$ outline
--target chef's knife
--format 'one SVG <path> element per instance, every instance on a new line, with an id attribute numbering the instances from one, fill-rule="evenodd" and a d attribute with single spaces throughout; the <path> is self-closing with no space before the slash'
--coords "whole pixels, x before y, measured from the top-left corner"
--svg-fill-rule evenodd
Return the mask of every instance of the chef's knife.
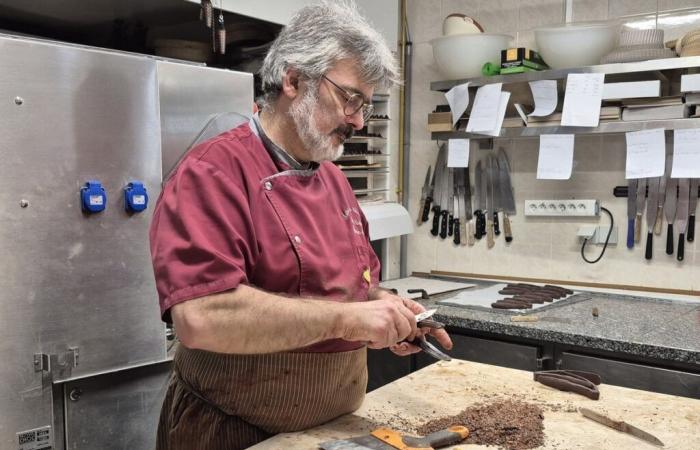
<path id="1" fill-rule="evenodd" d="M 636 214 L 635 225 L 634 242 L 639 244 L 641 237 L 641 226 L 646 198 L 647 178 L 642 178 L 638 180 L 637 188 L 636 201 Z"/>
<path id="2" fill-rule="evenodd" d="M 509 215 L 516 215 L 516 210 L 510 175 L 510 169 L 507 157 L 503 149 L 501 148 L 498 155 L 499 179 L 499 186 L 503 203 L 503 224 L 506 242 L 511 242 L 513 238 L 512 237 L 511 225 Z"/>
<path id="3" fill-rule="evenodd" d="M 468 167 L 463 168 L 464 174 L 464 196 L 462 197 L 464 201 L 464 207 L 466 222 L 468 222 L 468 227 L 465 223 L 465 232 L 467 244 L 471 246 L 475 244 L 475 230 L 472 210 L 470 176 Z"/>
<path id="4" fill-rule="evenodd" d="M 667 239 L 666 252 L 668 255 L 672 255 L 674 251 L 673 228 L 673 223 L 675 219 L 676 213 L 677 197 L 678 179 L 674 178 L 669 178 L 667 181 L 664 209 L 664 213 L 667 223 Z"/>
<path id="5" fill-rule="evenodd" d="M 417 222 L 419 226 L 424 222 L 428 221 L 434 186 L 435 176 L 433 172 L 432 182 L 430 177 L 431 173 L 431 166 L 429 166 L 427 170 L 424 183 L 422 187 L 421 196 L 419 207 L 419 212 Z"/>
<path id="6" fill-rule="evenodd" d="M 493 174 L 494 174 L 493 167 L 493 160 L 490 156 L 487 161 L 487 165 L 485 177 L 487 181 L 486 192 L 486 207 L 484 212 L 486 224 L 487 246 L 488 248 L 492 248 L 495 244 L 494 237 L 494 224 L 492 220 L 491 214 L 494 210 L 494 197 Z"/>
<path id="7" fill-rule="evenodd" d="M 689 214 L 687 236 L 687 242 L 694 242 L 695 220 L 695 214 L 697 205 L 698 197 L 698 192 L 699 180 L 696 178 L 690 180 Z"/>
<path id="8" fill-rule="evenodd" d="M 667 183 L 670 176 L 672 161 L 672 154 L 670 153 L 666 155 L 665 168 L 665 172 L 664 176 L 660 177 L 660 185 L 658 198 L 657 211 L 657 218 L 654 229 L 654 234 L 660 235 L 662 231 L 663 219 L 663 211 L 665 199 Z"/>
<path id="9" fill-rule="evenodd" d="M 628 220 L 627 237 L 627 247 L 631 249 L 634 247 L 634 233 L 636 213 L 636 199 L 637 191 L 638 179 L 630 179 L 628 182 L 627 216 Z"/>
<path id="10" fill-rule="evenodd" d="M 648 183 L 648 189 L 649 191 L 647 201 L 646 219 L 647 225 L 647 236 L 645 258 L 648 260 L 652 259 L 653 247 L 652 249 L 653 239 L 653 234 L 655 222 L 657 218 L 657 210 L 659 190 L 661 177 L 657 177 L 655 178 L 649 178 Z"/>
<path id="11" fill-rule="evenodd" d="M 444 164 L 441 192 L 441 202 L 440 225 L 440 237 L 445 240 L 447 233 L 448 211 L 452 206 L 448 204 L 448 200 L 451 198 L 449 190 L 451 188 L 450 181 L 450 174 L 451 170 L 447 166 L 447 162 L 445 159 Z"/>
<path id="12" fill-rule="evenodd" d="M 445 166 L 445 156 L 446 148 L 444 144 L 440 146 L 436 163 L 434 175 L 434 188 L 433 199 L 434 203 L 432 209 L 434 214 L 431 232 L 432 236 L 437 236 L 439 233 L 439 221 L 441 210 L 440 202 L 442 197 L 442 179 L 444 178 Z"/>
<path id="13" fill-rule="evenodd" d="M 489 167 L 492 187 L 493 197 L 492 196 L 493 203 L 492 207 L 493 213 L 494 233 L 496 236 L 500 235 L 499 212 L 501 212 L 503 207 L 502 202 L 500 184 L 500 174 L 498 168 L 498 163 L 495 156 L 491 155 L 489 158 Z"/>
<path id="14" fill-rule="evenodd" d="M 445 209 L 442 210 L 442 215 L 440 218 L 440 237 L 443 239 L 447 238 L 449 227 L 448 226 L 454 219 L 453 215 L 454 205 L 454 169 L 449 167 L 444 170 L 447 175 L 447 181 L 445 185 L 445 194 L 441 195 L 445 199 L 443 203 Z"/>
<path id="15" fill-rule="evenodd" d="M 469 434 L 468 429 L 463 426 L 455 425 L 445 429 L 432 433 L 424 437 L 405 436 L 393 430 L 385 428 L 380 428 L 373 431 L 369 435 L 320 443 L 319 448 L 323 450 L 384 450 L 407 449 L 416 449 L 425 450 L 433 448 L 439 448 L 458 443 L 467 438 Z"/>
<path id="16" fill-rule="evenodd" d="M 474 213 L 475 217 L 475 237 L 480 240 L 485 233 L 485 224 L 484 211 L 486 207 L 486 186 L 487 182 L 482 169 L 482 162 L 480 159 L 475 168 L 475 180 L 476 202 L 476 209 Z"/>
<path id="17" fill-rule="evenodd" d="M 461 217 L 463 213 L 460 209 L 460 185 L 462 182 L 463 172 L 459 169 L 454 169 L 453 179 L 454 183 L 453 190 L 454 190 L 453 201 L 453 212 L 454 216 L 453 225 L 453 241 L 455 245 L 461 245 L 461 226 L 462 222 Z"/>
<path id="18" fill-rule="evenodd" d="M 684 248 L 686 228 L 688 222 L 689 206 L 689 178 L 681 178 L 678 183 L 679 187 L 676 214 L 674 224 L 677 225 L 679 235 L 677 257 L 677 261 L 683 261 L 684 257 Z"/>
<path id="19" fill-rule="evenodd" d="M 621 432 L 627 433 L 655 445 L 664 446 L 663 442 L 651 434 L 623 421 L 617 421 L 591 410 L 584 408 L 579 408 L 580 413 L 585 417 L 589 419 Z"/>

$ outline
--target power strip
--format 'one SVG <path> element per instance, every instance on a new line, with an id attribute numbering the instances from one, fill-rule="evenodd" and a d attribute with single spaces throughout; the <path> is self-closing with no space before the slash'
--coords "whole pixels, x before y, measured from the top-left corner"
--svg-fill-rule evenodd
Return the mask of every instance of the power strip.
<path id="1" fill-rule="evenodd" d="M 598 200 L 592 199 L 585 200 L 577 199 L 561 199 L 557 200 L 525 200 L 524 209 L 525 216 L 560 216 L 583 217 L 591 217 L 599 215 L 600 211 L 600 204 Z"/>

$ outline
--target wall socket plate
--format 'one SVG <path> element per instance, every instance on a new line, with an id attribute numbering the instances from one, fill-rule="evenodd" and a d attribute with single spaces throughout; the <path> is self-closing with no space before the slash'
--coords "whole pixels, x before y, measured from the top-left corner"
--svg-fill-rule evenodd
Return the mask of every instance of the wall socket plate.
<path id="1" fill-rule="evenodd" d="M 558 216 L 581 217 L 591 217 L 598 216 L 600 212 L 600 204 L 598 200 L 592 199 L 559 199 L 557 200 L 525 200 L 524 207 L 524 212 L 525 216 Z"/>

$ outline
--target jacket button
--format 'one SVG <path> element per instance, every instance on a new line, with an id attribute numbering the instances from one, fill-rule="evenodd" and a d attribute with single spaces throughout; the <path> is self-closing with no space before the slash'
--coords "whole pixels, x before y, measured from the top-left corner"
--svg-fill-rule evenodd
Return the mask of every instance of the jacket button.
<path id="1" fill-rule="evenodd" d="M 266 181 L 264 185 L 265 189 L 269 191 L 270 190 L 272 190 L 272 183 L 270 181 Z"/>
<path id="2" fill-rule="evenodd" d="M 294 237 L 294 241 L 298 244 L 301 244 L 302 240 L 299 235 L 295 235 Z"/>

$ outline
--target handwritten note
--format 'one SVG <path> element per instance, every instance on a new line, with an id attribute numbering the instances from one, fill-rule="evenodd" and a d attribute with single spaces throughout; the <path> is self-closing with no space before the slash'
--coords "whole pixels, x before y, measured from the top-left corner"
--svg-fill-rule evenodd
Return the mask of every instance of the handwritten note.
<path id="1" fill-rule="evenodd" d="M 537 179 L 565 180 L 570 178 L 572 173 L 574 149 L 574 134 L 562 134 L 560 135 L 540 135 L 540 141 L 538 161 Z"/>
<path id="2" fill-rule="evenodd" d="M 498 115 L 500 107 L 502 83 L 484 85 L 477 90 L 466 131 L 469 132 L 486 132 L 493 131 L 498 126 Z"/>
<path id="3" fill-rule="evenodd" d="M 502 126 L 508 103 L 511 93 L 509 92 L 501 92 L 498 111 L 496 127 L 492 130 L 481 133 L 490 136 L 499 136 Z"/>
<path id="4" fill-rule="evenodd" d="M 448 154 L 447 167 L 468 167 L 469 159 L 470 143 L 470 139 L 448 139 Z"/>
<path id="5" fill-rule="evenodd" d="M 455 126 L 466 110 L 469 104 L 469 82 L 455 86 L 444 94 L 447 100 L 451 110 L 452 115 L 453 127 Z"/>
<path id="6" fill-rule="evenodd" d="M 673 160 L 671 174 L 671 178 L 700 178 L 700 129 L 684 129 L 680 130 L 674 130 L 674 139 Z"/>
<path id="7" fill-rule="evenodd" d="M 604 74 L 598 73 L 592 74 L 568 74 L 561 123 L 562 126 L 578 126 L 597 127 L 599 123 L 600 112 L 603 89 L 604 78 Z"/>
<path id="8" fill-rule="evenodd" d="M 626 179 L 632 179 L 658 177 L 664 175 L 665 159 L 665 138 L 664 129 L 653 129 L 634 132 L 630 132 L 626 133 L 626 142 L 627 146 L 626 159 Z"/>
<path id="9" fill-rule="evenodd" d="M 551 114 L 555 111 L 558 101 L 557 84 L 557 80 L 540 80 L 536 81 L 531 81 L 529 84 L 535 104 L 535 110 L 528 116 L 547 116 Z"/>

